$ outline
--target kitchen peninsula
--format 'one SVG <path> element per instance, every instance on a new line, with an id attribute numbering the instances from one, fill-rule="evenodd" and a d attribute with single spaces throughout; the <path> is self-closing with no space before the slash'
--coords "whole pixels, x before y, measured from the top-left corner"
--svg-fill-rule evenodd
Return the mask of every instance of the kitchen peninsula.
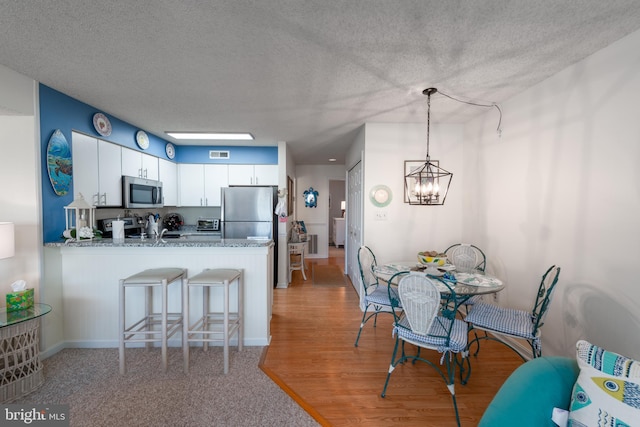
<path id="1" fill-rule="evenodd" d="M 61 268 L 46 280 L 51 283 L 58 281 L 62 305 L 61 327 L 63 345 L 67 347 L 118 347 L 118 294 L 119 280 L 148 268 L 174 267 L 187 268 L 189 278 L 207 268 L 236 268 L 244 270 L 244 344 L 250 346 L 268 346 L 270 339 L 270 326 L 273 292 L 273 267 L 274 245 L 272 240 L 202 238 L 195 240 L 185 238 L 173 239 L 125 239 L 124 243 L 114 243 L 112 239 L 98 239 L 66 243 L 47 243 L 45 247 L 46 257 L 57 261 Z M 144 304 L 142 289 L 135 289 L 127 292 L 127 318 L 135 318 L 142 315 Z M 169 312 L 181 312 L 181 289 L 177 286 L 169 286 Z M 201 307 L 202 294 L 194 291 L 190 296 L 190 302 L 193 307 Z M 221 296 L 212 290 L 212 296 L 216 308 L 222 309 Z M 180 336 L 176 335 L 169 345 L 180 346 Z M 192 313 L 191 323 L 197 318 L 197 308 Z M 237 302 L 236 297 L 232 295 L 231 304 L 233 308 Z"/>

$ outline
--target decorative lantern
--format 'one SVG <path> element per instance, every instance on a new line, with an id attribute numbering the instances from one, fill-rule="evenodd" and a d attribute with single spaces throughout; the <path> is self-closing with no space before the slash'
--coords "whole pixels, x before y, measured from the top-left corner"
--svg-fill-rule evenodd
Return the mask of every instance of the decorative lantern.
<path id="1" fill-rule="evenodd" d="M 439 167 L 439 161 L 432 161 L 429 154 L 431 95 L 437 92 L 437 88 L 427 88 L 422 93 L 427 96 L 427 146 L 426 161 L 422 162 L 410 161 L 405 161 L 405 174 L 404 178 L 405 186 L 405 202 L 411 205 L 443 205 L 445 201 L 453 174 Z"/>
<path id="2" fill-rule="evenodd" d="M 424 90 L 423 94 L 427 96 L 427 136 L 426 140 L 427 144 L 426 157 L 425 161 L 406 160 L 404 174 L 404 202 L 413 205 L 426 205 L 424 206 L 444 205 L 445 201 L 453 175 L 452 173 L 440 167 L 438 160 L 431 160 L 429 152 L 430 136 L 430 127 L 431 95 L 438 93 L 437 89 L 432 87 Z M 455 101 L 475 106 L 490 108 L 496 108 L 500 114 L 497 131 L 499 137 L 501 134 L 501 127 L 502 113 L 500 107 L 495 103 L 488 104 L 483 102 L 471 101 L 465 101 L 455 97 L 439 92 L 440 94 Z"/>
<path id="3" fill-rule="evenodd" d="M 63 236 L 69 238 L 74 238 L 78 240 L 85 239 L 91 239 L 95 236 L 93 231 L 95 224 L 95 206 L 92 206 L 87 203 L 80 192 L 78 196 L 70 205 L 64 207 L 65 211 L 65 217 L 66 227 Z"/>

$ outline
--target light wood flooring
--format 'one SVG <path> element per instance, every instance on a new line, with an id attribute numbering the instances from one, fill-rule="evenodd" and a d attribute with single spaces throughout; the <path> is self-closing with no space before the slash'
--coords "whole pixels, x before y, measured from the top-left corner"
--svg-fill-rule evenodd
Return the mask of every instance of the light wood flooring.
<path id="1" fill-rule="evenodd" d="M 289 289 L 274 289 L 273 318 L 271 324 L 272 341 L 262 357 L 261 368 L 321 424 L 329 426 L 357 425 L 362 426 L 455 426 L 456 422 L 450 394 L 444 382 L 434 369 L 423 363 L 400 365 L 393 371 L 385 399 L 380 396 L 385 380 L 395 340 L 391 335 L 392 315 L 380 316 L 376 328 L 370 320 L 365 326 L 358 347 L 353 347 L 362 315 L 358 305 L 358 295 L 347 278 L 347 287 L 313 286 L 311 272 L 312 264 L 337 264 L 344 268 L 344 250 L 332 248 L 328 259 L 307 259 L 307 281 L 302 280 L 301 272 L 295 271 Z M 520 358 L 504 346 L 485 340 L 477 357 L 471 357 L 472 371 L 468 384 L 460 385 L 458 376 L 455 388 L 462 426 L 476 426 L 494 395 L 510 373 L 522 363 Z M 438 364 L 441 356 L 434 352 L 422 352 L 431 354 L 429 359 Z"/>

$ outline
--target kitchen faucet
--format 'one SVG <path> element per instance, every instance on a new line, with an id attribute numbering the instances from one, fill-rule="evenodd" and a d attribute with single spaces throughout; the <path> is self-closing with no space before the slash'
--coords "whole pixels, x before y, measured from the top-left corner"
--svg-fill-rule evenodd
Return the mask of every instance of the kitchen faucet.
<path id="1" fill-rule="evenodd" d="M 163 239 L 164 234 L 169 230 L 167 228 L 163 228 L 159 234 L 158 234 L 157 230 L 154 231 L 155 237 L 155 243 L 157 244 L 161 242 L 164 243 L 166 242 Z"/>

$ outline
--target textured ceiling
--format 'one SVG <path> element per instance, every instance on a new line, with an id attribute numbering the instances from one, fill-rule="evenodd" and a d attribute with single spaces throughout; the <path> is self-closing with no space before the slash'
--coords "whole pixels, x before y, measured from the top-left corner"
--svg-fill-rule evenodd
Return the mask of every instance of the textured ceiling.
<path id="1" fill-rule="evenodd" d="M 345 149 L 364 122 L 426 122 L 426 100 L 421 91 L 431 85 L 446 93 L 468 100 L 500 103 L 562 69 L 640 28 L 640 2 L 636 0 L 493 0 L 482 1 L 400 0 L 301 0 L 155 1 L 0 0 L 0 64 L 5 66 L 168 140 L 164 130 L 219 131 L 251 131 L 257 144 L 272 144 L 286 140 L 298 164 L 323 164 L 332 156 L 343 162 Z M 464 122 L 483 110 L 455 102 L 435 94 L 432 100 L 432 120 L 439 122 Z"/>

